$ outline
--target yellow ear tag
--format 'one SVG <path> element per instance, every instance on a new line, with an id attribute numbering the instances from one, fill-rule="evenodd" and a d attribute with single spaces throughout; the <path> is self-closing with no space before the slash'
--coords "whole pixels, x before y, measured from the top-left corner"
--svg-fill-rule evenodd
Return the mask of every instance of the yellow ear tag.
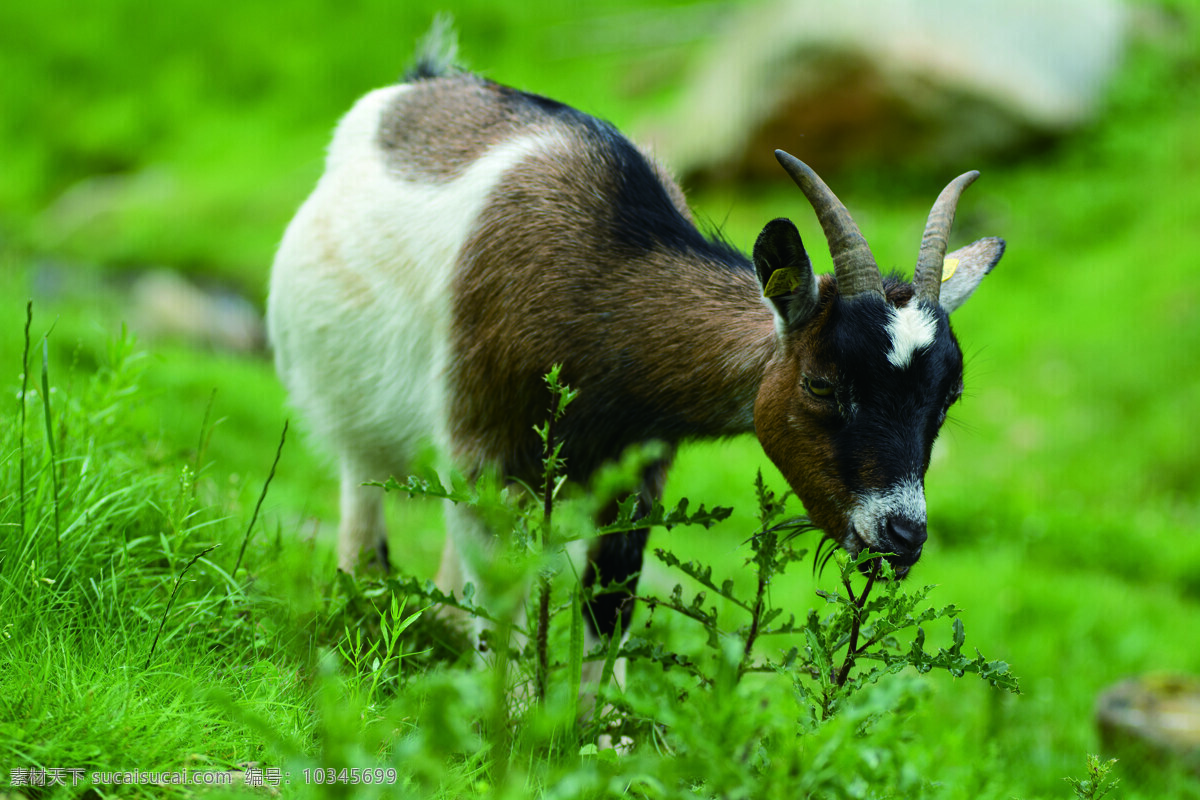
<path id="1" fill-rule="evenodd" d="M 791 293 L 801 282 L 801 271 L 797 268 L 781 268 L 772 273 L 763 291 L 764 296 L 769 298 Z"/>
<path id="2" fill-rule="evenodd" d="M 946 258 L 943 263 L 943 268 L 941 281 L 944 282 L 948 281 L 954 274 L 959 264 L 959 259 L 955 258 Z"/>

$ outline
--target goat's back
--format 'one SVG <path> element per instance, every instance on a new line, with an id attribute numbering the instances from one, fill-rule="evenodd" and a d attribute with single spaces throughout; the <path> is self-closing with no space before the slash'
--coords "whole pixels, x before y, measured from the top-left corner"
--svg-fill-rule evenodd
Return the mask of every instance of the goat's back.
<path id="1" fill-rule="evenodd" d="M 323 176 L 288 228 L 273 266 L 268 317 L 278 368 L 293 401 L 317 433 L 341 458 L 353 458 L 381 472 L 402 472 L 414 452 L 430 443 L 455 456 L 467 471 L 492 464 L 513 475 L 534 469 L 538 445 L 529 428 L 546 414 L 542 375 L 554 363 L 565 363 L 567 380 L 584 390 L 576 416 L 591 442 L 576 460 L 588 470 L 629 443 L 655 435 L 629 418 L 628 387 L 653 380 L 645 363 L 671 345 L 669 335 L 656 345 L 646 323 L 663 321 L 667 296 L 728 292 L 730 262 L 749 303 L 757 303 L 756 286 L 740 255 L 703 237 L 692 224 L 681 192 L 658 166 L 607 124 L 564 105 L 464 74 L 423 79 L 371 92 L 356 104 L 336 129 Z M 698 275 L 673 275 L 680 259 L 703 264 Z M 637 409 L 650 427 L 655 409 Z"/>

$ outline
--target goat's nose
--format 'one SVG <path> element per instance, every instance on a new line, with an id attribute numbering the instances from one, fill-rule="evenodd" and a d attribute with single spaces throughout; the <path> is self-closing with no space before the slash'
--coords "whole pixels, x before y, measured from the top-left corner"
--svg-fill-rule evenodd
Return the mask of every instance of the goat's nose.
<path id="1" fill-rule="evenodd" d="M 926 524 L 900 518 L 889 518 L 886 524 L 887 534 L 901 560 L 911 559 L 910 563 L 915 562 L 920 555 L 923 545 L 927 538 Z"/>

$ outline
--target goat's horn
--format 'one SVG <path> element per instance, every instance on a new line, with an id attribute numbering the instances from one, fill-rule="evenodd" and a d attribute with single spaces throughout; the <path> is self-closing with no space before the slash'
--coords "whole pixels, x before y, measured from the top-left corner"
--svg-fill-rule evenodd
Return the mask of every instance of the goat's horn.
<path id="1" fill-rule="evenodd" d="M 917 297 L 925 299 L 934 304 L 939 302 L 944 260 L 950 231 L 954 220 L 957 204 L 962 193 L 979 175 L 979 171 L 971 171 L 956 178 L 942 191 L 930 212 L 923 236 L 914 277 L 914 286 Z"/>
<path id="2" fill-rule="evenodd" d="M 815 172 L 801 161 L 781 150 L 775 150 L 775 157 L 802 191 L 814 209 L 826 237 L 833 261 L 840 294 L 845 298 L 865 292 L 872 292 L 883 298 L 882 278 L 868 244 L 851 217 L 847 209 Z"/>

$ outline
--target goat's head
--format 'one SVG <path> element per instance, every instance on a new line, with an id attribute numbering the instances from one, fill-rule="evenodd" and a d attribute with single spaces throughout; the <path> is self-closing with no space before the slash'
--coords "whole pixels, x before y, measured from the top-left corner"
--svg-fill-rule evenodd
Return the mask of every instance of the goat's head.
<path id="1" fill-rule="evenodd" d="M 755 406 L 755 426 L 763 448 L 801 499 L 814 523 L 852 554 L 864 548 L 889 554 L 898 575 L 904 576 L 920 556 L 926 537 L 925 475 L 935 439 L 949 409 L 962 393 L 963 357 L 949 323 L 949 313 L 963 303 L 1003 254 L 1004 241 L 986 238 L 946 256 L 947 239 L 960 193 L 979 175 L 975 171 L 958 177 L 941 193 L 928 218 L 913 283 L 883 279 L 868 245 L 844 206 L 809 166 L 778 150 L 777 157 L 816 210 L 833 258 L 835 275 L 816 277 L 795 226 L 784 218 L 767 223 L 752 253 L 765 298 L 777 314 L 778 352 L 766 372 Z"/>

